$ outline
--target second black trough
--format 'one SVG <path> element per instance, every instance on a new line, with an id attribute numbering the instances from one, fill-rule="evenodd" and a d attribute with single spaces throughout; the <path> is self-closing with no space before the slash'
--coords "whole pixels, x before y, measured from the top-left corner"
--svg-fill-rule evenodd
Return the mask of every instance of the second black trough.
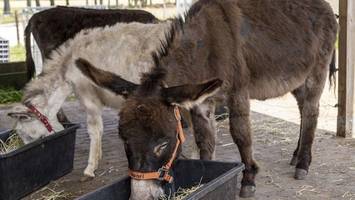
<path id="1" fill-rule="evenodd" d="M 179 188 L 189 188 L 200 184 L 204 184 L 199 189 L 187 196 L 184 200 L 215 200 L 219 199 L 228 200 L 235 200 L 237 196 L 237 177 L 245 167 L 242 163 L 236 163 L 212 161 L 192 160 L 178 160 L 174 166 L 173 171 L 175 180 L 173 186 L 176 191 Z M 130 178 L 126 177 L 111 184 L 103 187 L 93 192 L 79 198 L 76 200 L 128 200 L 130 196 Z"/>

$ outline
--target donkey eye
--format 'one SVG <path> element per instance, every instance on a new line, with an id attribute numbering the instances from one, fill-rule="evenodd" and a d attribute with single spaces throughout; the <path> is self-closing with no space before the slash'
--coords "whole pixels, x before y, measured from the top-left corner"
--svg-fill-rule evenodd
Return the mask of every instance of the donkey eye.
<path id="1" fill-rule="evenodd" d="M 164 142 L 160 147 L 160 149 L 161 151 L 165 149 L 166 149 L 167 145 L 168 147 L 168 142 Z"/>
<path id="2" fill-rule="evenodd" d="M 31 121 L 31 117 L 23 115 L 24 116 L 19 116 L 19 120 L 22 121 Z"/>
<path id="3" fill-rule="evenodd" d="M 169 142 L 164 142 L 164 143 L 157 145 L 154 149 L 154 153 L 158 156 L 160 156 L 163 152 L 168 146 Z"/>

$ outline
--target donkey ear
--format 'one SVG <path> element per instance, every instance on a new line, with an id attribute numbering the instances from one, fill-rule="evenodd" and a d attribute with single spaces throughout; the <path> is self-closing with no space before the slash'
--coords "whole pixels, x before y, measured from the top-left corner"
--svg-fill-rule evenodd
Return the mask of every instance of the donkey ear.
<path id="1" fill-rule="evenodd" d="M 221 86 L 223 82 L 222 80 L 218 79 L 214 79 L 207 82 L 200 84 L 193 84 L 171 87 L 162 89 L 162 95 L 164 100 L 173 105 L 177 105 L 185 108 L 190 109 L 197 105 L 201 104 L 204 100 L 211 96 L 215 94 Z"/>
<path id="2" fill-rule="evenodd" d="M 137 84 L 127 81 L 123 79 L 119 76 L 114 74 L 113 73 L 102 70 L 95 67 L 88 61 L 82 58 L 80 58 L 75 61 L 76 65 L 82 73 L 86 76 L 94 83 L 99 87 L 103 87 L 119 95 L 123 95 L 125 97 L 129 96 L 131 94 L 135 91 L 138 86 Z"/>

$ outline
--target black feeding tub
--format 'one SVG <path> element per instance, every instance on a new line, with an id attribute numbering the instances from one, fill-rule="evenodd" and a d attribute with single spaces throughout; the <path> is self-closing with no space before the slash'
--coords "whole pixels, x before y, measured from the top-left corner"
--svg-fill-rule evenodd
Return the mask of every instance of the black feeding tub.
<path id="1" fill-rule="evenodd" d="M 204 185 L 184 199 L 187 200 L 195 200 L 199 199 L 204 200 L 215 200 L 219 199 L 228 200 L 235 200 L 237 196 L 237 176 L 241 173 L 245 166 L 241 163 L 220 162 L 214 161 L 190 160 L 178 160 L 175 164 L 173 169 L 174 177 L 174 181 L 173 186 L 176 191 L 179 188 L 189 188 L 198 185 L 200 183 Z M 103 187 L 93 192 L 79 198 L 76 200 L 128 200 L 130 195 L 130 178 L 126 177 L 111 184 Z"/>
<path id="2" fill-rule="evenodd" d="M 26 145 L 14 151 L 4 154 L 0 154 L 0 200 L 16 200 L 21 198 L 47 184 L 51 181 L 59 178 L 72 171 L 73 165 L 75 145 L 76 131 L 80 126 L 73 124 L 66 125 L 64 130 Z M 0 132 L 0 139 L 5 140 L 8 138 L 11 131 Z"/>

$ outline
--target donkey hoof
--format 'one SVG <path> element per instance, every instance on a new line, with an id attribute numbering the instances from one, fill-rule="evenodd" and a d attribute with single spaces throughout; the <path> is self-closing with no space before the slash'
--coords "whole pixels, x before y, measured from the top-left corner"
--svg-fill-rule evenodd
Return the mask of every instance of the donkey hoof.
<path id="1" fill-rule="evenodd" d="M 304 180 L 306 177 L 308 173 L 308 171 L 304 169 L 296 168 L 295 174 L 294 178 L 297 180 Z"/>
<path id="2" fill-rule="evenodd" d="M 247 198 L 254 197 L 255 195 L 256 187 L 251 185 L 245 185 L 247 186 L 242 186 L 240 192 L 239 196 L 242 198 Z"/>
<path id="3" fill-rule="evenodd" d="M 291 166 L 296 166 L 298 160 L 297 156 L 293 156 L 290 163 Z"/>
<path id="4" fill-rule="evenodd" d="M 90 169 L 86 168 L 84 171 L 84 176 L 90 178 L 94 178 L 95 176 L 94 171 Z"/>

